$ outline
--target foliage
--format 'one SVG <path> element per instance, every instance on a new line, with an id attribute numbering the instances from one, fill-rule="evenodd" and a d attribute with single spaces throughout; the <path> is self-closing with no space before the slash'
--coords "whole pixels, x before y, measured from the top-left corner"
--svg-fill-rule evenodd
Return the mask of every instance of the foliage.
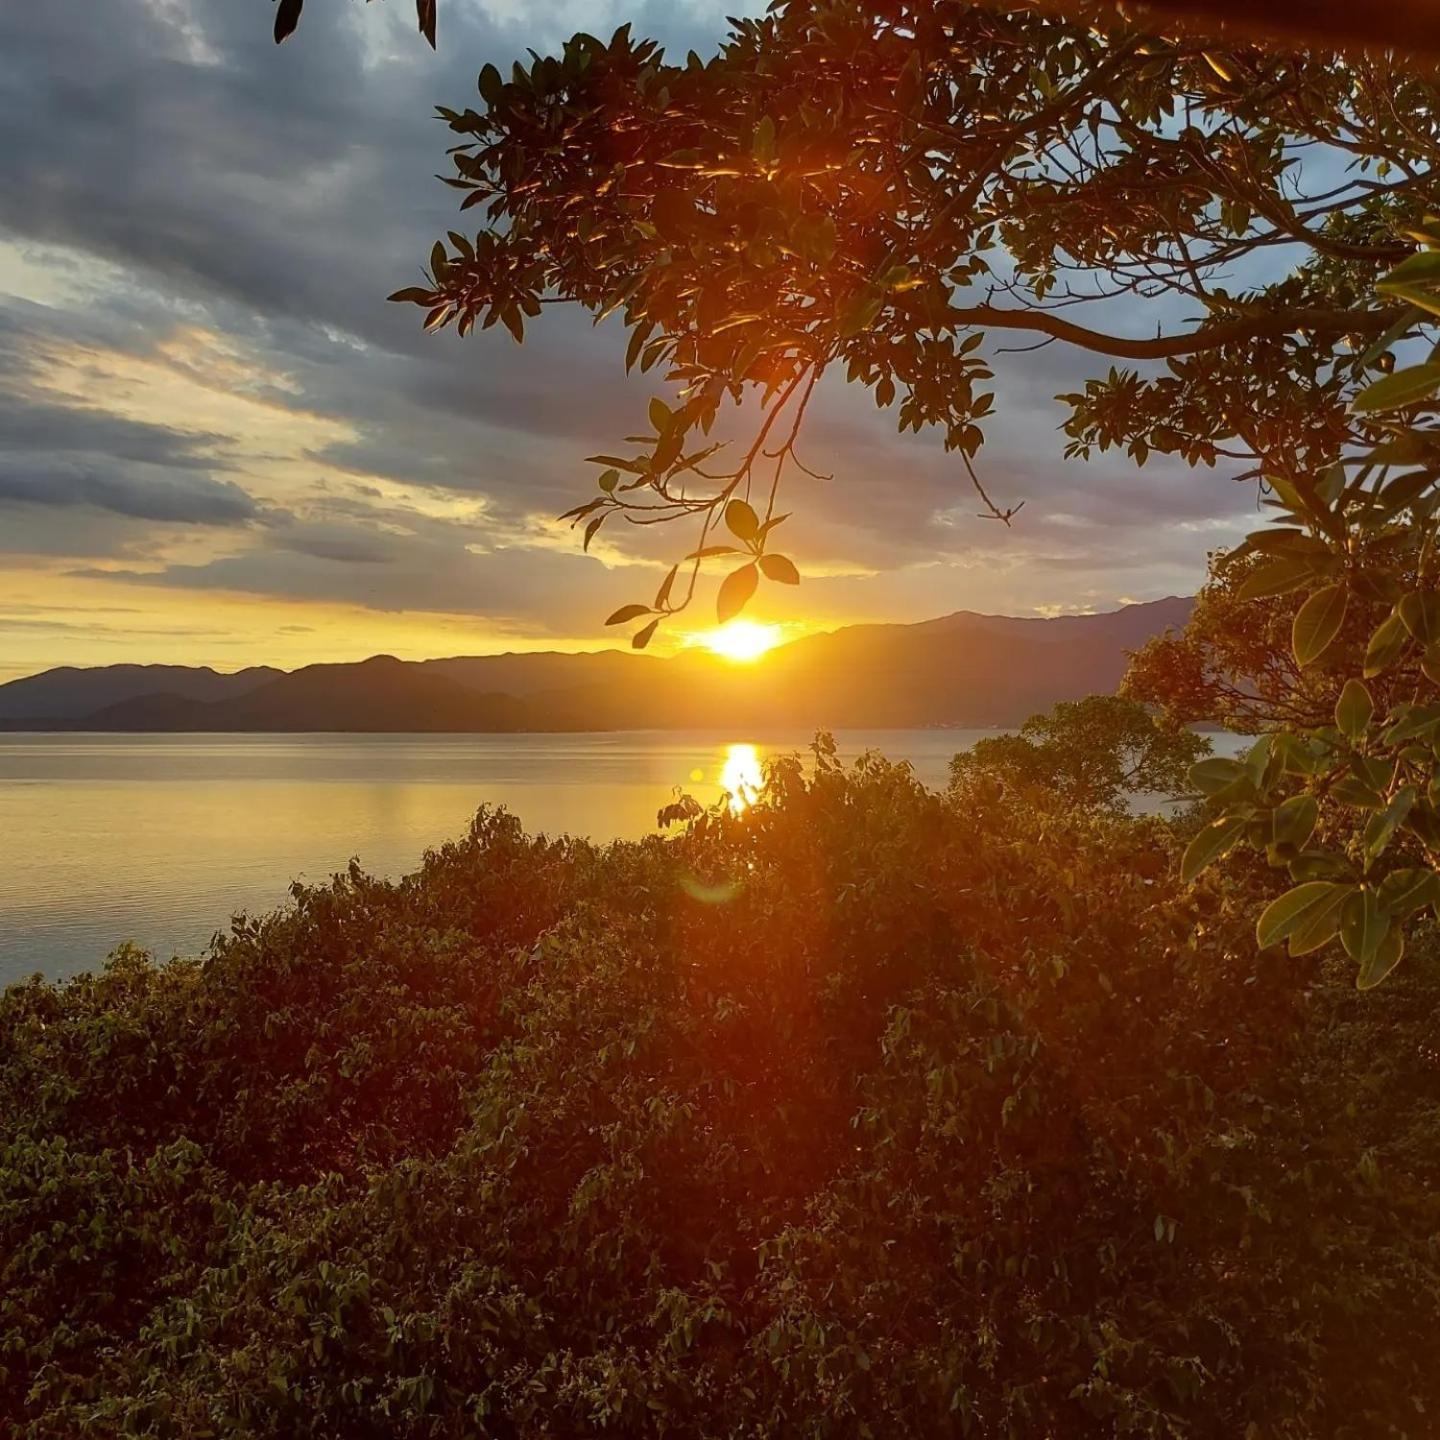
<path id="1" fill-rule="evenodd" d="M 1248 913 L 1274 893 L 1265 867 L 1237 865 L 1184 888 L 1173 875 L 1182 839 L 1166 824 L 969 791 L 940 797 L 876 758 L 845 771 L 821 744 L 811 776 L 787 762 L 744 816 L 706 815 L 676 837 L 608 847 L 527 838 L 510 816 L 482 811 L 467 839 L 432 853 L 417 876 L 387 885 L 353 871 L 264 920 L 240 922 L 204 960 L 159 966 L 122 951 L 102 975 L 12 988 L 0 1000 L 0 1425 L 15 1436 L 297 1437 L 784 1436 L 1427 1436 L 1440 1398 L 1429 1333 L 1440 1298 L 1435 968 L 1411 969 L 1361 1006 L 1341 968 L 1252 950 Z"/>
<path id="2" fill-rule="evenodd" d="M 1141 794 L 1174 798 L 1186 792 L 1189 769 L 1211 750 L 1209 742 L 1178 723 L 1152 716 L 1143 704 L 1126 697 L 1096 695 L 1077 701 L 1060 702 L 1047 713 L 1029 718 L 1017 733 L 982 738 L 951 761 L 952 784 L 965 785 L 976 779 L 993 779 L 1023 791 L 1037 788 L 1054 795 L 1062 804 L 1121 812 Z"/>
<path id="3" fill-rule="evenodd" d="M 1207 708 L 1230 719 L 1264 718 L 1267 731 L 1244 761 L 1210 760 L 1191 772 L 1195 783 L 1210 799 L 1215 818 L 1193 843 L 1184 868 L 1193 875 L 1244 840 L 1297 883 L 1258 918 L 1257 937 L 1262 946 L 1287 942 L 1292 954 L 1309 953 L 1338 936 L 1364 989 L 1379 983 L 1402 961 L 1411 918 L 1440 904 L 1440 610 L 1434 552 L 1440 506 L 1440 434 L 1432 423 L 1440 367 L 1428 361 L 1406 366 L 1356 396 L 1354 411 L 1383 421 L 1384 433 L 1374 446 L 1349 449 L 1317 476 L 1268 477 L 1276 518 L 1231 554 L 1215 558 L 1216 576 L 1197 610 L 1194 634 L 1153 642 L 1138 658 L 1130 693 L 1164 703 L 1176 719 L 1192 719 Z M 1397 329 L 1412 338 L 1440 311 L 1440 222 L 1431 221 L 1413 237 L 1428 246 L 1385 277 L 1379 288 L 1411 305 Z"/>
<path id="4" fill-rule="evenodd" d="M 954 0 L 918 5 L 882 0 L 784 0 L 762 19 L 738 21 L 719 56 L 675 63 L 624 27 L 607 42 L 579 34 L 557 55 L 480 73 L 481 110 L 440 109 L 456 140 L 450 184 L 486 217 L 478 234 L 452 232 L 433 247 L 425 280 L 392 296 L 424 308 L 427 329 L 505 325 L 518 340 L 546 302 L 571 302 L 628 326 L 627 368 L 664 375 L 673 397 L 651 399 L 648 429 L 621 454 L 596 456 L 600 491 L 566 516 L 590 537 L 616 515 L 640 525 L 689 518 L 699 527 L 694 547 L 649 603 L 625 607 L 646 642 L 660 621 L 689 602 L 706 559 L 726 563 L 726 609 L 753 594 L 781 516 L 776 503 L 816 381 L 832 372 L 867 386 L 904 429 L 935 427 L 971 474 L 993 402 L 991 362 L 1011 337 L 1072 346 L 1114 361 L 1065 401 L 1068 455 L 1122 448 L 1140 465 L 1154 452 L 1291 479 L 1312 475 L 1379 430 L 1348 401 L 1392 361 L 1387 336 L 1406 306 L 1374 282 L 1415 246 L 1408 232 L 1435 206 L 1436 106 L 1433 82 L 1386 59 L 1268 51 L 1139 28 L 1108 5 L 990 8 Z M 754 398 L 761 408 L 753 439 L 726 461 L 711 430 L 725 408 Z M 1115 330 L 1118 297 L 1157 302 L 1141 337 Z M 980 488 L 989 514 L 1008 521 L 1018 506 L 995 506 Z"/>

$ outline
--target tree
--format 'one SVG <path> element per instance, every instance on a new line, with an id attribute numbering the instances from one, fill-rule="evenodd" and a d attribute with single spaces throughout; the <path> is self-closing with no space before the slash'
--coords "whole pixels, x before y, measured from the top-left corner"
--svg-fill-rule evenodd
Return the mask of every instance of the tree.
<path id="1" fill-rule="evenodd" d="M 1217 22 L 1240 34 L 1400 48 L 1431 53 L 1440 52 L 1440 20 L 1427 0 L 1395 0 L 1383 7 L 1359 6 L 1340 0 L 1151 0 L 1147 7 L 1160 20 L 1214 26 Z M 293 33 L 301 16 L 303 0 L 278 0 L 274 37 L 279 44 Z M 435 0 L 416 0 L 420 30 L 434 47 L 435 43 Z"/>
<path id="2" fill-rule="evenodd" d="M 1186 792 L 1188 771 L 1211 749 L 1208 742 L 1181 724 L 1155 719 L 1142 703 L 1129 698 L 1096 695 L 1077 701 L 1059 702 L 1050 712 L 1029 718 L 1017 734 L 981 738 L 969 751 L 957 755 L 951 764 L 952 784 L 963 787 L 978 780 L 997 780 L 1008 786 L 1045 791 L 1066 806 L 1124 814 L 1131 799 L 1142 794 L 1176 797 Z"/>
<path id="3" fill-rule="evenodd" d="M 721 618 L 743 609 L 762 577 L 794 584 L 797 567 L 775 549 L 779 495 L 816 382 L 832 370 L 868 387 L 905 429 L 937 428 L 975 484 L 987 514 L 1008 522 L 1018 505 L 991 501 L 974 468 L 993 403 L 991 360 L 1015 341 L 1068 345 L 1113 361 L 1066 402 L 1068 455 L 1120 447 L 1141 465 L 1153 451 L 1284 479 L 1311 474 L 1379 432 L 1348 403 L 1385 365 L 1405 304 L 1374 292 L 1375 280 L 1415 249 L 1410 232 L 1435 202 L 1435 87 L 1386 60 L 1215 46 L 1135 28 L 1104 6 L 1065 15 L 971 5 L 789 0 L 763 19 L 740 21 L 717 58 L 674 64 L 624 26 L 607 44 L 585 34 L 505 78 L 491 65 L 479 76 L 483 110 L 440 110 L 457 139 L 451 183 L 489 222 L 476 236 L 453 231 L 433 247 L 426 280 L 395 295 L 425 308 L 427 329 L 505 325 L 518 340 L 543 304 L 571 302 L 628 326 L 627 367 L 664 373 L 671 394 L 651 399 L 648 430 L 624 453 L 597 456 L 598 493 L 568 514 L 589 538 L 615 516 L 644 526 L 687 518 L 697 527 L 687 553 L 650 602 L 622 607 L 612 622 L 643 621 L 637 644 L 692 598 L 700 565 L 722 559 Z M 721 410 L 750 401 L 760 406 L 752 437 L 727 461 L 711 436 Z M 1128 331 L 1116 299 L 1157 302 Z M 1229 277 L 1239 270 L 1257 278 L 1238 290 Z"/>

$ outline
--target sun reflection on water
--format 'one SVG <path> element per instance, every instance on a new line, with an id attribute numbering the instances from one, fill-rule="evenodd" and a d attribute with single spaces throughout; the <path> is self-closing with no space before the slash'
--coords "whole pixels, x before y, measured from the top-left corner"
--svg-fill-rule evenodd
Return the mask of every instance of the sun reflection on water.
<path id="1" fill-rule="evenodd" d="M 727 746 L 724 760 L 719 775 L 719 785 L 728 794 L 731 813 L 739 814 L 753 805 L 763 787 L 764 779 L 758 746 L 750 743 L 732 743 Z"/>

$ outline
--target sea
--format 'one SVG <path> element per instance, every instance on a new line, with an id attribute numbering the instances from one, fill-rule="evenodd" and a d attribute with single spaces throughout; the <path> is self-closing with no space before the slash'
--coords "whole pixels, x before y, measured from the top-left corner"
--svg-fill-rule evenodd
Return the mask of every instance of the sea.
<path id="1" fill-rule="evenodd" d="M 0 987 L 37 973 L 55 979 L 97 967 L 120 942 L 132 941 L 161 958 L 200 954 L 237 913 L 262 914 L 286 903 L 291 881 L 322 882 L 355 859 L 371 874 L 395 878 L 418 867 L 426 850 L 463 835 L 480 805 L 504 806 L 534 832 L 579 834 L 602 842 L 652 833 L 658 810 L 682 790 L 707 803 L 755 789 L 768 757 L 808 751 L 811 733 L 635 732 L 565 735 L 178 735 L 0 734 Z M 850 759 L 870 750 L 912 765 L 922 783 L 943 788 L 951 757 L 991 731 L 930 729 L 836 732 L 840 755 Z"/>

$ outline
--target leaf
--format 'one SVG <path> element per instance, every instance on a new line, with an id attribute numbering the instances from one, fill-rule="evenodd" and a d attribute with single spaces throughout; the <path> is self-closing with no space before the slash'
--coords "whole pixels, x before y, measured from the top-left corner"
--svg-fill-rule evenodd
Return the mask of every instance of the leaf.
<path id="1" fill-rule="evenodd" d="M 1395 283 L 1420 283 L 1440 281 L 1440 252 L 1427 250 L 1412 255 L 1389 271 L 1377 284 L 1377 288 L 1383 288 Z"/>
<path id="2" fill-rule="evenodd" d="M 1440 896 L 1440 876 L 1431 870 L 1415 867 L 1390 872 L 1377 889 L 1377 902 L 1382 910 L 1393 917 L 1405 917 L 1435 902 Z"/>
<path id="3" fill-rule="evenodd" d="M 1222 817 L 1204 828 L 1192 839 L 1182 858 L 1181 877 L 1184 883 L 1190 883 L 1211 864 L 1227 853 L 1240 838 L 1248 822 L 1244 817 Z"/>
<path id="4" fill-rule="evenodd" d="M 1286 801 L 1275 809 L 1272 816 L 1272 835 L 1277 844 L 1293 845 L 1297 849 L 1303 849 L 1312 834 L 1318 818 L 1318 803 L 1312 795 L 1297 795 Z"/>
<path id="5" fill-rule="evenodd" d="M 1341 914 L 1340 933 L 1343 946 L 1350 957 L 1361 965 L 1363 971 L 1375 958 L 1390 927 L 1390 917 L 1380 911 L 1374 891 L 1366 889 L 1356 892 L 1346 901 Z"/>
<path id="6" fill-rule="evenodd" d="M 1361 964 L 1356 980 L 1357 989 L 1368 990 L 1378 985 L 1397 967 L 1404 955 L 1404 934 L 1397 926 L 1389 930 L 1376 948 L 1370 960 Z"/>
<path id="7" fill-rule="evenodd" d="M 504 82 L 499 70 L 492 64 L 487 63 L 480 71 L 478 79 L 478 89 L 481 96 L 490 108 L 494 108 L 503 94 Z"/>
<path id="8" fill-rule="evenodd" d="M 1313 576 L 1314 572 L 1310 564 L 1303 559 L 1280 558 L 1251 573 L 1236 592 L 1238 600 L 1248 600 L 1273 597 L 1301 587 Z"/>
<path id="9" fill-rule="evenodd" d="M 1369 386 L 1353 400 L 1351 407 L 1356 414 L 1368 414 L 1392 410 L 1423 401 L 1440 389 L 1440 363 L 1430 362 L 1396 371 Z"/>
<path id="10" fill-rule="evenodd" d="M 657 617 L 634 635 L 631 642 L 633 648 L 639 650 L 645 648 L 654 634 L 660 622 L 660 617 Z"/>
<path id="11" fill-rule="evenodd" d="M 1397 607 L 1398 614 L 1405 627 L 1414 638 L 1426 645 L 1440 639 L 1440 597 L 1428 592 L 1413 591 L 1403 596 Z"/>
<path id="12" fill-rule="evenodd" d="M 767 578 L 778 583 L 789 585 L 797 585 L 801 582 L 798 569 L 788 557 L 775 554 L 768 554 L 760 558 L 759 562 L 761 569 Z"/>
<path id="13" fill-rule="evenodd" d="M 613 467 L 602 472 L 598 479 L 598 487 L 607 494 L 613 493 L 620 479 L 619 472 Z"/>
<path id="14" fill-rule="evenodd" d="M 773 119 L 767 113 L 755 126 L 753 137 L 752 151 L 757 159 L 766 164 L 772 161 L 775 156 L 776 131 Z"/>
<path id="15" fill-rule="evenodd" d="M 750 563 L 731 573 L 721 584 L 717 601 L 717 622 L 723 625 L 741 612 L 752 597 L 757 587 L 759 574 L 756 564 Z"/>
<path id="16" fill-rule="evenodd" d="M 651 608 L 640 604 L 627 604 L 614 612 L 605 622 L 606 626 L 610 626 L 626 623 L 643 615 L 651 613 Z"/>
<path id="17" fill-rule="evenodd" d="M 1338 729 L 1351 741 L 1359 739 L 1366 731 L 1374 714 L 1375 707 L 1373 697 L 1361 680 L 1350 679 L 1345 684 L 1335 710 L 1335 722 Z"/>
<path id="18" fill-rule="evenodd" d="M 1409 643 L 1408 631 L 1398 613 L 1390 616 L 1376 629 L 1369 642 L 1365 656 L 1363 673 L 1368 678 L 1378 675 L 1395 663 Z"/>
<path id="19" fill-rule="evenodd" d="M 279 0 L 274 26 L 274 39 L 277 44 L 283 42 L 297 27 L 303 7 L 303 0 Z"/>
<path id="20" fill-rule="evenodd" d="M 706 547 L 693 551 L 684 558 L 688 560 L 703 560 L 721 556 L 742 553 L 732 546 L 719 545 Z"/>
<path id="21" fill-rule="evenodd" d="M 437 298 L 434 291 L 421 287 L 407 287 L 393 293 L 387 297 L 388 302 L 407 303 L 412 303 L 429 307 Z"/>
<path id="22" fill-rule="evenodd" d="M 1396 793 L 1385 809 L 1372 816 L 1367 825 L 1364 838 L 1365 852 L 1370 861 L 1377 858 L 1388 845 L 1396 830 L 1407 817 L 1417 798 L 1415 787 L 1406 786 Z"/>
<path id="23" fill-rule="evenodd" d="M 656 609 L 661 609 L 666 605 L 676 578 L 678 574 L 678 564 L 671 567 L 658 589 L 654 604 Z"/>
<path id="24" fill-rule="evenodd" d="M 417 8 L 418 28 L 433 50 L 436 46 L 436 0 L 417 0 Z"/>
<path id="25" fill-rule="evenodd" d="M 1332 585 L 1324 588 L 1309 597 L 1296 614 L 1292 627 L 1292 646 L 1296 661 L 1302 668 L 1311 664 L 1322 654 L 1334 639 L 1344 621 L 1348 600 L 1344 586 Z"/>
<path id="26" fill-rule="evenodd" d="M 744 542 L 748 543 L 754 540 L 759 528 L 759 520 L 753 508 L 743 500 L 730 500 L 725 512 L 725 521 L 727 526 L 735 536 Z"/>
<path id="27" fill-rule="evenodd" d="M 1314 881 L 1297 886 L 1271 902 L 1261 914 L 1256 927 L 1256 937 L 1259 948 L 1266 949 L 1286 939 L 1307 924 L 1319 907 L 1333 901 L 1336 891 L 1348 891 L 1349 887 L 1336 885 L 1332 882 Z"/>
<path id="28" fill-rule="evenodd" d="M 648 415 L 652 426 L 658 435 L 666 434 L 672 422 L 672 413 L 664 401 L 658 398 L 651 398 L 648 407 Z"/>
<path id="29" fill-rule="evenodd" d="M 1190 767 L 1187 778 L 1194 788 L 1207 795 L 1218 794 L 1245 774 L 1245 768 L 1237 761 L 1223 757 L 1211 757 Z"/>
<path id="30" fill-rule="evenodd" d="M 587 525 L 584 533 L 582 549 L 587 552 L 592 539 L 608 517 L 608 511 L 592 519 Z"/>
<path id="31" fill-rule="evenodd" d="M 1308 909 L 1300 924 L 1289 935 L 1288 952 L 1293 958 L 1314 952 L 1330 941 L 1338 932 L 1343 905 L 1354 892 L 1354 885 L 1332 883 L 1332 893 L 1328 898 Z"/>

